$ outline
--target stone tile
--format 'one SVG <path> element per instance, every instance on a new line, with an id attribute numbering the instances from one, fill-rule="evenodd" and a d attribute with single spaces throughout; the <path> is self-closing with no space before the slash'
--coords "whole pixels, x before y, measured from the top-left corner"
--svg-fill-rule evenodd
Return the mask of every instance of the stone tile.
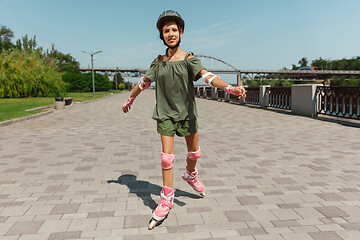
<path id="1" fill-rule="evenodd" d="M 96 229 L 99 230 L 103 230 L 120 228 L 124 228 L 124 217 L 102 217 L 98 219 L 98 221 Z"/>
<path id="2" fill-rule="evenodd" d="M 359 231 L 353 230 L 343 230 L 341 231 L 336 231 L 335 233 L 340 237 L 345 240 L 358 240 L 359 238 Z"/>
<path id="3" fill-rule="evenodd" d="M 222 222 L 224 223 L 228 222 L 228 219 L 222 211 L 214 211 L 212 212 L 201 212 L 200 214 L 205 225 Z"/>
<path id="4" fill-rule="evenodd" d="M 47 193 L 56 193 L 61 192 L 61 193 L 66 191 L 69 187 L 69 185 L 52 185 L 48 187 L 47 188 L 45 191 Z"/>
<path id="5" fill-rule="evenodd" d="M 29 210 L 27 211 L 25 215 L 41 215 L 50 214 L 52 211 L 54 207 L 54 205 L 43 205 L 39 206 L 31 206 Z"/>
<path id="6" fill-rule="evenodd" d="M 44 222 L 38 231 L 40 233 L 51 233 L 61 231 L 66 231 L 71 221 L 72 220 L 45 220 Z"/>
<path id="7" fill-rule="evenodd" d="M 4 236 L 14 224 L 15 223 L 0 223 L 0 236 Z"/>
<path id="8" fill-rule="evenodd" d="M 297 221 L 293 220 L 275 220 L 270 222 L 276 227 L 287 227 L 298 226 L 300 225 Z"/>
<path id="9" fill-rule="evenodd" d="M 213 210 L 209 207 L 190 207 L 186 209 L 188 210 L 187 211 L 190 213 L 199 213 L 206 212 L 210 212 Z"/>
<path id="10" fill-rule="evenodd" d="M 178 214 L 177 213 L 176 218 L 178 222 L 178 225 L 195 225 L 202 224 L 204 223 L 200 214 L 201 213 L 185 213 L 183 214 Z"/>
<path id="11" fill-rule="evenodd" d="M 258 205 L 262 204 L 262 203 L 259 198 L 258 198 L 255 196 L 238 196 L 240 197 L 236 197 L 240 203 L 240 204 L 245 205 Z"/>
<path id="12" fill-rule="evenodd" d="M 313 208 L 297 208 L 293 210 L 303 218 L 306 219 L 319 219 L 323 217 L 318 211 Z"/>
<path id="13" fill-rule="evenodd" d="M 289 178 L 274 178 L 273 180 L 277 182 L 279 184 L 294 184 L 295 182 L 295 181 Z"/>
<path id="14" fill-rule="evenodd" d="M 51 233 L 50 237 L 49 235 L 49 240 L 60 240 L 73 239 L 77 239 L 81 237 L 81 231 L 67 231 L 65 232 L 59 232 Z"/>
<path id="15" fill-rule="evenodd" d="M 88 218 L 93 218 L 108 217 L 113 217 L 114 215 L 114 211 L 105 211 L 103 212 L 89 212 L 88 214 Z"/>
<path id="16" fill-rule="evenodd" d="M 93 202 L 96 203 L 111 202 L 117 202 L 117 198 L 115 197 L 111 198 L 94 198 Z"/>
<path id="17" fill-rule="evenodd" d="M 203 180 L 204 185 L 208 187 L 213 186 L 224 186 L 224 183 L 220 180 Z"/>
<path id="18" fill-rule="evenodd" d="M 298 203 L 284 203 L 282 204 L 276 204 L 280 207 L 279 208 L 287 209 L 291 209 L 298 208 L 300 207 Z"/>
<path id="19" fill-rule="evenodd" d="M 24 203 L 22 202 L 0 202 L 0 207 L 4 207 L 15 206 L 20 206 Z"/>
<path id="20" fill-rule="evenodd" d="M 23 221 L 21 222 L 16 222 L 6 234 L 6 235 L 31 234 L 37 233 L 37 232 L 43 223 L 45 221 Z"/>
<path id="21" fill-rule="evenodd" d="M 70 224 L 67 230 L 70 231 L 88 231 L 95 230 L 97 225 L 98 219 L 73 219 Z"/>
<path id="22" fill-rule="evenodd" d="M 318 193 L 320 194 L 315 194 L 317 195 L 321 198 L 325 200 L 326 201 L 342 201 L 346 200 L 346 199 L 335 193 Z"/>
<path id="23" fill-rule="evenodd" d="M 336 234 L 337 233 L 331 232 L 315 232 L 313 233 L 309 233 L 310 236 L 315 240 L 344 240 Z"/>
<path id="24" fill-rule="evenodd" d="M 248 211 L 251 215 L 256 221 L 270 221 L 279 219 L 270 211 L 268 210 L 257 210 L 249 209 Z"/>
<path id="25" fill-rule="evenodd" d="M 63 214 L 76 213 L 80 205 L 81 204 L 77 204 L 73 203 L 74 204 L 61 204 L 55 205 L 55 206 L 51 212 L 51 214 Z"/>
<path id="26" fill-rule="evenodd" d="M 347 230 L 356 230 L 360 231 L 360 222 L 356 223 L 348 223 L 340 224 L 341 226 Z"/>
<path id="27" fill-rule="evenodd" d="M 103 204 L 104 203 L 81 203 L 79 206 L 79 207 L 76 212 L 79 213 L 87 213 L 96 211 L 100 212 L 102 210 Z"/>
<path id="28" fill-rule="evenodd" d="M 338 224 L 321 224 L 323 225 L 319 225 L 315 226 L 322 232 L 331 231 L 338 231 L 343 230 L 345 229 Z"/>
<path id="29" fill-rule="evenodd" d="M 296 212 L 291 209 L 274 209 L 270 211 L 274 214 L 274 215 L 278 217 L 279 220 L 292 220 L 301 219 L 301 215 L 300 217 Z"/>
<path id="30" fill-rule="evenodd" d="M 315 240 L 307 233 L 283 233 L 280 235 L 284 238 L 282 239 L 289 240 Z"/>
<path id="31" fill-rule="evenodd" d="M 236 239 L 240 239 L 239 236 L 240 236 L 238 231 L 234 230 L 211 230 L 210 233 L 212 235 L 213 239 L 220 239 L 218 240 L 224 239 L 228 239 L 232 237 L 235 237 Z"/>
<path id="32" fill-rule="evenodd" d="M 248 211 L 244 210 L 237 210 L 233 211 L 224 211 L 225 216 L 227 217 L 230 222 L 241 222 L 250 221 L 254 221 L 254 218 L 250 215 Z"/>
<path id="33" fill-rule="evenodd" d="M 316 207 L 315 209 L 325 216 L 326 217 L 330 218 L 339 217 L 345 217 L 349 215 L 338 208 L 332 206 L 328 206 L 326 207 Z"/>
<path id="34" fill-rule="evenodd" d="M 195 228 L 194 225 L 182 225 L 180 226 L 168 226 L 166 227 L 168 232 L 171 233 L 190 233 L 195 232 Z"/>
<path id="35" fill-rule="evenodd" d="M 10 216 L 8 217 L 17 216 L 22 216 L 27 212 L 30 207 L 31 206 L 11 206 L 3 209 L 0 213 L 1 216 Z"/>
<path id="36" fill-rule="evenodd" d="M 147 227 L 151 217 L 151 215 L 128 215 L 130 216 L 125 216 L 125 223 L 124 227 L 127 228 L 136 228 Z"/>
<path id="37" fill-rule="evenodd" d="M 9 217 L 4 217 L 0 216 L 0 223 L 4 223 L 8 218 Z"/>
<path id="38" fill-rule="evenodd" d="M 100 238 L 107 239 L 105 238 L 116 237 L 111 235 L 111 231 L 109 230 L 96 230 L 94 231 L 83 231 L 81 235 L 81 238 L 96 238 L 94 239 Z"/>
<path id="39" fill-rule="evenodd" d="M 265 235 L 268 233 L 262 228 L 250 228 L 246 229 L 239 229 L 238 232 L 239 232 L 241 236 L 250 236 L 261 235 Z"/>

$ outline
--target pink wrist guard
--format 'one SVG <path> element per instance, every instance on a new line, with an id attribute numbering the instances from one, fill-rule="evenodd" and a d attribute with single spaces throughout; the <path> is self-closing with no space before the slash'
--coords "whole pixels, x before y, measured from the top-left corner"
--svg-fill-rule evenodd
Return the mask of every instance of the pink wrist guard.
<path id="1" fill-rule="evenodd" d="M 234 90 L 236 88 L 240 89 L 243 88 L 242 86 L 238 87 L 234 87 L 230 85 L 228 85 L 224 90 L 230 94 L 237 96 L 241 95 L 239 94 L 241 93 L 235 93 Z"/>
<path id="2" fill-rule="evenodd" d="M 135 99 L 136 98 L 129 98 L 123 105 L 123 107 L 127 107 L 132 105 Z"/>

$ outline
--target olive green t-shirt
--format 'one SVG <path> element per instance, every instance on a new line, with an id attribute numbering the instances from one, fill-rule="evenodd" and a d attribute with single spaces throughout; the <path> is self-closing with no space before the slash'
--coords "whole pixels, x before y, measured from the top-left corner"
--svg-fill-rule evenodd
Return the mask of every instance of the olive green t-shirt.
<path id="1" fill-rule="evenodd" d="M 199 59 L 195 57 L 187 59 L 190 52 L 186 54 L 185 59 L 180 61 L 160 61 L 160 57 L 152 62 L 150 67 L 145 74 L 145 76 L 155 82 L 156 104 L 153 115 L 153 119 L 162 121 L 170 119 L 174 121 L 197 119 L 197 112 L 194 93 L 194 86 L 193 81 L 197 81 L 199 78 L 198 73 L 204 68 Z"/>

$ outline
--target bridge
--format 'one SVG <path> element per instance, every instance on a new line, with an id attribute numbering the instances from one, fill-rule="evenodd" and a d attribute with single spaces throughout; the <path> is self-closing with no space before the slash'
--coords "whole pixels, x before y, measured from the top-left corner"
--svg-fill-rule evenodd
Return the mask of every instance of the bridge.
<path id="1" fill-rule="evenodd" d="M 204 59 L 210 59 L 211 61 L 210 67 L 204 64 L 205 67 L 210 71 L 216 74 L 234 74 L 238 75 L 238 81 L 245 80 L 274 80 L 307 81 L 321 80 L 324 81 L 336 76 L 341 77 L 345 79 L 349 79 L 353 76 L 360 77 L 360 71 L 353 70 L 349 71 L 341 70 L 285 70 L 263 70 L 259 69 L 253 70 L 243 69 L 239 69 L 221 59 L 210 56 L 204 55 L 195 55 L 204 62 Z M 132 75 L 139 76 L 145 74 L 147 69 L 143 68 L 130 68 L 108 67 L 98 67 L 93 69 L 96 72 L 104 72 L 111 73 L 120 72 L 128 75 Z M 218 68 L 214 68 L 213 65 L 214 60 L 219 63 L 223 64 L 228 67 L 228 69 Z M 79 68 L 81 72 L 89 72 L 93 70 L 88 67 Z"/>

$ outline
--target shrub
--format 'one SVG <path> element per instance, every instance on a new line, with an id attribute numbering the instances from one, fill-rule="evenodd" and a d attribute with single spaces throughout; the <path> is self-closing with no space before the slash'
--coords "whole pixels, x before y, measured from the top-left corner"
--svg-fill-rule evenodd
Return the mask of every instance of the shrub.
<path id="1" fill-rule="evenodd" d="M 76 74 L 68 72 L 67 72 L 63 75 L 63 79 L 68 85 L 68 91 L 73 92 L 91 92 L 93 88 L 92 79 L 92 73 Z M 98 91 L 109 91 L 111 88 L 111 83 L 107 77 L 103 75 L 96 73 L 94 74 L 95 90 Z"/>
<path id="2" fill-rule="evenodd" d="M 62 76 L 57 70 L 55 63 L 52 61 L 46 64 L 37 52 L 33 51 L 21 51 L 17 49 L 10 49 L 12 50 L 3 51 L 0 55 L 0 98 L 11 98 L 28 97 L 30 96 L 37 97 L 61 95 L 66 91 L 66 85 L 62 80 Z"/>

